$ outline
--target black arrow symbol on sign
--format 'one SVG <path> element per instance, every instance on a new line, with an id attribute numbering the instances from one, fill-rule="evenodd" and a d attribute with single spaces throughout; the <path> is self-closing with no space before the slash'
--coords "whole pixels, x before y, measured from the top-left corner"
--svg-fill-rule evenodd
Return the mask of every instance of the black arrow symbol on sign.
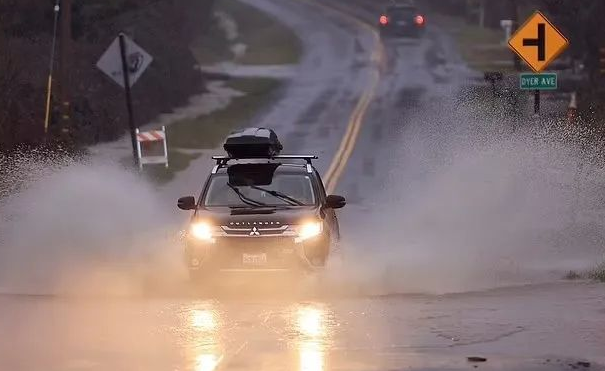
<path id="1" fill-rule="evenodd" d="M 538 61 L 545 61 L 546 57 L 546 28 L 544 23 L 538 23 L 538 37 L 534 39 L 523 39 L 523 46 L 536 46 L 538 49 Z"/>

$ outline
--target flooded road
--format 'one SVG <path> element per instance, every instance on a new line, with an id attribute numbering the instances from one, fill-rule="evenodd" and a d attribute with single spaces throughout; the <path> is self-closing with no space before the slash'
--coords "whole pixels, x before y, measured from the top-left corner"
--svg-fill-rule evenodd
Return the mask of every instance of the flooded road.
<path id="1" fill-rule="evenodd" d="M 174 239 L 184 214 L 175 222 L 175 201 L 182 192 L 196 192 L 211 164 L 203 159 L 159 193 L 115 169 L 74 167 L 34 189 L 45 196 L 22 201 L 23 210 L 32 210 L 14 224 L 12 241 L 20 241 L 6 254 L 0 303 L 0 370 L 143 370 L 147 371 L 280 370 L 320 371 L 339 370 L 442 370 L 457 369 L 562 370 L 587 368 L 576 362 L 588 360 L 591 370 L 600 370 L 605 362 L 605 285 L 582 281 L 560 281 L 565 272 L 590 268 L 604 256 L 598 220 L 588 227 L 569 224 L 570 199 L 559 183 L 574 180 L 573 159 L 516 138 L 498 136 L 486 141 L 475 124 L 499 131 L 501 122 L 474 118 L 455 96 L 471 74 L 462 64 L 446 34 L 431 25 L 424 39 L 385 43 L 384 64 L 374 64 L 375 34 L 339 12 L 322 12 L 323 7 L 305 2 L 265 0 L 255 4 L 291 23 L 297 32 L 314 29 L 304 42 L 320 44 L 303 61 L 300 73 L 279 101 L 252 125 L 275 127 L 289 152 L 320 153 L 319 171 L 326 172 L 373 72 L 380 68 L 380 81 L 360 123 L 336 182 L 333 191 L 347 197 L 348 205 L 339 215 L 344 240 L 323 276 L 302 289 L 296 285 L 268 293 L 252 284 L 207 296 L 188 284 Z M 562 179 L 545 179 L 542 169 L 557 169 Z M 468 356 L 487 357 L 487 362 L 469 363 Z M 583 194 L 586 200 L 597 200 L 595 194 Z M 305 78 L 315 70 L 319 71 L 315 79 Z M 339 52 L 347 57 L 339 63 Z"/>
<path id="2" fill-rule="evenodd" d="M 3 314 L 0 320 L 0 368 L 4 370 L 188 370 L 196 371 L 254 369 L 261 370 L 305 370 L 471 369 L 466 356 L 481 356 L 489 358 L 480 368 L 538 369 L 550 363 L 549 369 L 565 369 L 571 361 L 586 360 L 603 362 L 605 288 L 601 285 L 582 283 L 559 283 L 444 296 L 408 295 L 386 297 L 298 298 L 273 298 L 261 295 L 257 300 L 249 293 L 246 298 L 129 299 L 22 297 L 4 297 L 0 299 Z"/>

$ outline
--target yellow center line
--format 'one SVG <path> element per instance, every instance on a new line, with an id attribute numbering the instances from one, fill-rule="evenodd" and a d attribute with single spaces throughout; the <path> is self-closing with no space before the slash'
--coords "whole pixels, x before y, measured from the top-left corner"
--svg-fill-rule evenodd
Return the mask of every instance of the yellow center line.
<path id="1" fill-rule="evenodd" d="M 345 133 L 337 151 L 335 154 L 328 170 L 324 175 L 324 179 L 326 184 L 330 182 L 343 157 L 343 153 L 344 153 L 349 144 L 354 127 L 353 123 L 356 122 L 356 118 L 358 117 L 358 113 L 361 107 L 360 103 L 362 102 L 365 96 L 365 94 L 359 101 L 356 105 L 348 121 L 347 127 Z"/>
<path id="2" fill-rule="evenodd" d="M 371 81 L 365 89 L 364 92 L 357 102 L 347 124 L 347 127 L 338 149 L 333 158 L 328 170 L 324 175 L 324 180 L 326 184 L 326 190 L 328 194 L 332 193 L 335 189 L 340 178 L 355 147 L 357 139 L 363 123 L 366 112 L 376 92 L 380 78 L 380 72 L 384 67 L 384 48 L 380 40 L 379 34 L 373 26 L 337 8 L 333 8 L 324 4 L 311 1 L 304 1 L 323 8 L 329 11 L 337 13 L 347 18 L 368 31 L 373 35 L 375 42 L 375 47 L 371 56 L 371 60 L 377 68 L 371 75 Z"/>
<path id="3" fill-rule="evenodd" d="M 346 143 L 343 152 L 333 159 L 333 164 L 336 164 L 334 172 L 330 174 L 326 181 L 327 185 L 326 190 L 329 194 L 333 193 L 337 185 L 339 179 L 345 169 L 349 159 L 355 147 L 356 142 L 364 120 L 365 114 L 372 100 L 379 81 L 379 74 L 374 72 L 372 83 L 368 89 L 367 93 L 360 100 L 358 104 L 358 109 L 355 116 L 350 120 L 349 125 L 352 129 L 349 134 L 349 137 L 343 139 L 343 143 Z"/>

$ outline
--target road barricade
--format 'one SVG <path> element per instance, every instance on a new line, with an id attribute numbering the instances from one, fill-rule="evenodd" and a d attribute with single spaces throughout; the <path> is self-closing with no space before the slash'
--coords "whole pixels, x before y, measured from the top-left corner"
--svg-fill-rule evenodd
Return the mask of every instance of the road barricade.
<path id="1" fill-rule="evenodd" d="M 138 161 L 140 169 L 142 169 L 144 165 L 155 164 L 164 164 L 167 169 L 168 165 L 168 155 L 167 148 L 166 131 L 164 126 L 162 126 L 161 130 L 155 130 L 143 132 L 136 128 L 137 148 Z"/>

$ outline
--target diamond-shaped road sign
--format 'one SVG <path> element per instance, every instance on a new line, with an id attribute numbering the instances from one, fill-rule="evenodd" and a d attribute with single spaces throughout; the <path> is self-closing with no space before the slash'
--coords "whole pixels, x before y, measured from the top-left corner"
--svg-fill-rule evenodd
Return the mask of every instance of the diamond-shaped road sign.
<path id="1" fill-rule="evenodd" d="M 124 36 L 126 51 L 126 59 L 129 72 L 129 78 L 130 86 L 132 87 L 151 63 L 154 59 L 149 54 L 128 37 Z M 117 37 L 106 51 L 101 57 L 97 63 L 97 67 L 123 88 L 125 87 L 123 74 L 123 70 L 120 47 L 119 37 Z"/>
<path id="2" fill-rule="evenodd" d="M 516 32 L 510 39 L 508 43 L 511 49 L 521 57 L 534 71 L 538 73 L 542 71 L 567 48 L 569 42 L 561 32 L 540 12 L 536 11 Z"/>

